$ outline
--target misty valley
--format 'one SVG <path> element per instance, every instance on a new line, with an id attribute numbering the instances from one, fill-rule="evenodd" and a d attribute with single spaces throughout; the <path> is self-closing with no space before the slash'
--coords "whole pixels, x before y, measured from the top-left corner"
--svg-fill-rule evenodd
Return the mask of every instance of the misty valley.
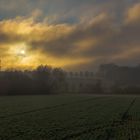
<path id="1" fill-rule="evenodd" d="M 45 66 L 41 65 L 39 66 L 35 69 L 31 71 L 32 70 L 26 70 L 22 71 L 18 70 L 9 70 L 1 71 L 0 74 L 0 95 L 45 95 L 66 94 L 95 94 L 99 95 L 108 94 L 125 95 L 129 94 L 134 95 L 139 95 L 140 93 L 140 65 L 134 66 L 135 67 L 123 66 L 119 66 L 115 64 L 104 64 L 99 66 L 98 70 L 95 72 L 88 71 L 70 72 L 64 70 L 60 68 L 56 68 L 49 66 L 45 65 Z"/>
<path id="2" fill-rule="evenodd" d="M 0 130 L 0 139 L 5 140 L 56 140 L 113 140 L 140 140 L 140 108 L 139 110 L 140 102 L 140 65 L 133 67 L 120 66 L 113 64 L 105 64 L 100 66 L 96 72 L 83 71 L 77 72 L 67 72 L 60 68 L 54 68 L 50 66 L 44 66 L 42 65 L 31 71 L 27 70 L 23 71 L 11 70 L 0 71 L 0 122 L 1 125 Z"/>
<path id="3" fill-rule="evenodd" d="M 140 140 L 140 0 L 0 0 L 0 140 Z"/>

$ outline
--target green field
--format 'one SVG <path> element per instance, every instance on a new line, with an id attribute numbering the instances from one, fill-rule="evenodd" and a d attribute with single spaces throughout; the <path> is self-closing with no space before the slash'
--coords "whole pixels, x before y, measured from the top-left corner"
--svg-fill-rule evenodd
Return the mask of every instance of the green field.
<path id="1" fill-rule="evenodd" d="M 59 95 L 55 96 L 20 96 L 4 97 L 0 97 L 0 140 L 140 140 L 140 97 L 132 96 L 103 96 L 81 95 Z"/>

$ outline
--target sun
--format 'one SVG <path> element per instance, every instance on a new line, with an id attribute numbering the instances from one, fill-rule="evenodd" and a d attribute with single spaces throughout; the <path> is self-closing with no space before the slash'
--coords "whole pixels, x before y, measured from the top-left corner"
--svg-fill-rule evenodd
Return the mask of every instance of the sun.
<path id="1" fill-rule="evenodd" d="M 26 54 L 25 50 L 21 50 L 20 53 L 21 55 L 25 55 Z"/>
<path id="2" fill-rule="evenodd" d="M 20 49 L 17 51 L 17 55 L 23 57 L 27 56 L 26 55 L 26 53 L 25 49 Z"/>
<path id="3" fill-rule="evenodd" d="M 24 43 L 20 43 L 22 44 L 15 44 L 14 46 L 10 46 L 9 53 L 9 54 L 19 57 L 27 57 L 27 52 L 28 48 L 27 50 L 28 46 Z"/>

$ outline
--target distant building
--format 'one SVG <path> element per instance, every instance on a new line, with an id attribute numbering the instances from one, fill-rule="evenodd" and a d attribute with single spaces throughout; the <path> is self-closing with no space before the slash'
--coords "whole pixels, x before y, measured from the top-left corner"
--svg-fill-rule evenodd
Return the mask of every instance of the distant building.
<path id="1" fill-rule="evenodd" d="M 67 81 L 67 90 L 70 92 L 74 92 L 76 93 L 81 92 L 79 93 L 84 92 L 89 92 L 95 89 L 92 88 L 96 85 L 96 84 L 98 80 L 98 78 L 93 74 L 95 73 L 91 72 L 85 71 L 87 72 L 71 72 L 67 73 L 66 77 Z"/>

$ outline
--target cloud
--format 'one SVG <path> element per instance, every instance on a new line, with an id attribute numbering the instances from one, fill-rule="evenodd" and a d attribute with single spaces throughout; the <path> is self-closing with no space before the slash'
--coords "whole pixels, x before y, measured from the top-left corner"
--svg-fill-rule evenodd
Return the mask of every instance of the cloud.
<path id="1" fill-rule="evenodd" d="M 109 12 L 113 14 L 116 14 L 118 17 L 121 16 L 122 11 L 131 4 L 136 2 L 138 0 L 97 0 L 58 0 L 11 0 L 1 0 L 0 3 L 0 14 L 1 12 L 0 18 L 3 19 L 14 18 L 17 16 L 28 16 L 32 13 L 38 9 L 39 11 L 40 9 L 44 16 L 45 17 L 58 17 L 60 18 L 56 18 L 51 21 L 51 18 L 49 18 L 50 22 L 60 23 L 64 22 L 71 23 L 77 22 L 79 18 L 87 18 L 88 21 L 92 16 L 92 18 L 101 12 Z"/>
<path id="2" fill-rule="evenodd" d="M 129 5 L 123 10 L 121 18 L 118 21 L 118 16 L 109 12 L 108 10 L 103 9 L 98 11 L 97 13 L 95 12 L 93 17 L 88 17 L 86 14 L 81 16 L 79 14 L 79 20 L 72 24 L 63 22 L 54 22 L 60 20 L 59 16 L 55 16 L 53 22 L 49 22 L 49 18 L 54 15 L 47 16 L 41 21 L 35 19 L 45 14 L 41 11 L 43 10 L 36 9 L 28 16 L 21 17 L 21 16 L 11 19 L 7 19 L 0 21 L 0 53 L 3 57 L 5 62 L 5 67 L 12 67 L 10 66 L 26 68 L 29 67 L 34 67 L 40 64 L 48 64 L 56 66 L 60 66 L 67 69 L 94 69 L 98 65 L 102 63 L 107 63 L 114 62 L 120 64 L 127 64 L 132 65 L 138 63 L 140 48 L 140 32 L 139 34 L 140 26 L 140 3 L 134 3 Z M 26 50 L 27 56 L 23 58 L 24 57 L 16 57 L 16 51 L 23 48 Z M 84 6 L 90 7 L 89 4 Z M 72 16 L 73 14 L 70 12 L 66 17 L 71 13 Z M 83 0 L 82 3 L 86 3 Z M 106 3 L 102 3 L 103 6 Z"/>
<path id="3" fill-rule="evenodd" d="M 128 10 L 126 13 L 126 18 L 125 22 L 128 24 L 132 24 L 133 22 L 133 24 L 138 23 L 140 23 L 140 3 L 137 4 L 130 8 Z"/>

